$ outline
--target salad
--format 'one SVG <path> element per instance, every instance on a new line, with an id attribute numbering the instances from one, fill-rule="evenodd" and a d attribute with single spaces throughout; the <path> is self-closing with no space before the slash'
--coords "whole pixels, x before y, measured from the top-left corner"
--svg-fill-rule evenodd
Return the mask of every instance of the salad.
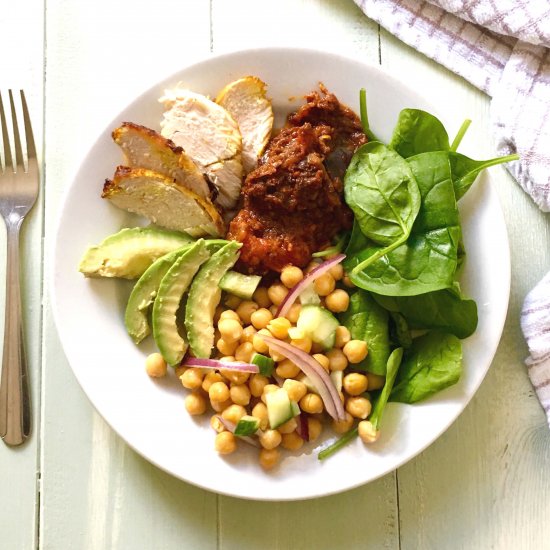
<path id="1" fill-rule="evenodd" d="M 456 151 L 470 123 L 466 120 L 452 143 L 439 119 L 426 112 L 407 108 L 400 113 L 390 143 L 380 142 L 369 127 L 364 90 L 360 95 L 360 118 L 325 89 L 306 96 L 306 104 L 288 117 L 287 124 L 272 138 L 273 115 L 264 83 L 255 77 L 246 77 L 226 86 L 214 101 L 179 87 L 160 98 L 166 109 L 160 132 L 127 122 L 112 133 L 125 155 L 125 162 L 104 185 L 102 196 L 116 206 L 148 218 L 154 225 L 124 229 L 85 252 L 79 268 L 86 277 L 119 277 L 137 280 L 126 305 L 125 326 L 136 345 L 152 334 L 159 351 L 146 358 L 146 372 L 152 377 L 166 376 L 170 364 L 186 390 L 185 407 L 190 415 L 210 415 L 215 449 L 222 455 L 232 454 L 241 444 L 257 446 L 259 463 L 267 471 L 281 462 L 285 450 L 297 452 L 329 428 L 340 437 L 317 453 L 322 461 L 357 437 L 367 444 L 378 440 L 385 408 L 390 401 L 413 404 L 458 382 L 462 368 L 462 340 L 476 331 L 477 304 L 463 295 L 457 279 L 466 256 L 457 204 L 484 168 L 517 159 L 517 155 L 483 161 L 472 160 Z"/>

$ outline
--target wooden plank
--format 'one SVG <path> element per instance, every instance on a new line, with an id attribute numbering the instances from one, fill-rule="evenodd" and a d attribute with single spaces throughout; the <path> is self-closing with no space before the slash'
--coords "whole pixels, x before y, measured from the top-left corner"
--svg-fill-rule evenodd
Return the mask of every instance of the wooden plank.
<path id="1" fill-rule="evenodd" d="M 398 548 L 397 506 L 395 478 L 392 474 L 367 486 L 335 496 L 312 501 L 288 503 L 254 503 L 220 496 L 219 519 L 220 547 L 224 550 L 247 548 L 288 548 L 299 549 L 340 547 L 345 548 Z M 364 17 L 358 8 L 351 2 L 308 0 L 286 0 L 274 3 L 245 0 L 234 2 L 213 0 L 213 48 L 215 53 L 241 48 L 277 45 L 291 45 L 329 50 L 337 43 L 336 51 L 358 55 L 373 63 L 378 63 L 378 27 Z M 366 529 L 358 528 L 357 510 L 369 517 Z"/>
<path id="2" fill-rule="evenodd" d="M 21 238 L 22 290 L 29 374 L 32 394 L 32 433 L 30 438 L 22 447 L 10 448 L 0 442 L 0 519 L 1 545 L 6 548 L 21 549 L 33 548 L 36 544 L 36 532 L 39 478 L 38 471 L 38 455 L 40 432 L 40 355 L 42 267 L 42 240 L 43 196 L 42 193 L 23 226 Z M 0 49 L 3 53 L 2 70 L 0 74 L 0 89 L 3 93 L 4 108 L 8 110 L 7 89 L 13 89 L 17 99 L 19 89 L 24 89 L 29 107 L 37 149 L 41 163 L 42 155 L 43 115 L 43 36 L 44 7 L 42 0 L 33 0 L 25 3 L 8 2 L 3 5 L 0 17 Z M 4 224 L 0 222 L 0 316 L 1 320 L 0 339 L 0 351 L 3 339 L 5 260 L 6 246 Z"/>
<path id="3" fill-rule="evenodd" d="M 179 481 L 155 468 L 131 450 L 93 410 L 73 376 L 60 346 L 52 319 L 49 298 L 45 298 L 43 447 L 42 452 L 43 485 L 40 543 L 42 549 L 75 548 L 89 549 L 182 548 L 212 549 L 216 544 L 216 496 Z M 47 14 L 48 50 L 46 96 L 47 217 L 45 227 L 47 249 L 52 250 L 61 196 L 95 136 L 118 111 L 144 89 L 187 63 L 195 56 L 209 53 L 209 4 L 200 0 L 181 2 L 161 1 L 154 3 L 131 0 L 113 2 L 102 0 L 88 5 L 67 0 L 49 0 Z M 46 272 L 52 268 L 48 255 Z"/>
<path id="4" fill-rule="evenodd" d="M 492 170 L 508 224 L 513 272 L 508 318 L 497 354 L 485 381 L 471 403 L 447 433 L 421 455 L 398 471 L 401 530 L 401 548 L 450 548 L 454 549 L 491 548 L 547 548 L 550 533 L 549 523 L 550 483 L 547 474 L 550 463 L 550 441 L 544 415 L 535 397 L 523 364 L 527 351 L 519 327 L 519 314 L 524 296 L 550 266 L 550 222 L 501 167 Z M 452 115 L 474 118 L 471 131 L 487 136 L 486 143 L 477 155 L 491 154 L 489 98 L 458 77 L 382 32 L 381 37 L 381 57 L 383 66 L 399 72 L 414 87 L 441 104 L 442 96 Z"/>

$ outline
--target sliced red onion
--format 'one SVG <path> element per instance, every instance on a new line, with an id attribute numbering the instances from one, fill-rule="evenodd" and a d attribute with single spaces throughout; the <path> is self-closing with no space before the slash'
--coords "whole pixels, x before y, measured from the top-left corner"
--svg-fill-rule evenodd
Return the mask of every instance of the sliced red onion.
<path id="1" fill-rule="evenodd" d="M 253 364 L 242 362 L 228 362 L 212 359 L 189 358 L 182 361 L 182 366 L 186 366 L 216 369 L 224 369 L 250 373 L 259 373 L 259 367 Z"/>
<path id="2" fill-rule="evenodd" d="M 328 414 L 337 421 L 345 420 L 345 412 L 339 395 L 329 375 L 317 361 L 307 353 L 292 345 L 269 336 L 261 335 L 265 342 L 274 350 L 280 353 L 290 360 L 299 367 L 310 380 L 317 390 L 324 404 Z"/>
<path id="3" fill-rule="evenodd" d="M 281 377 L 275 374 L 272 375 L 273 378 L 280 387 L 282 387 L 284 383 L 284 379 Z"/>
<path id="4" fill-rule="evenodd" d="M 299 436 L 305 441 L 309 441 L 309 430 L 307 414 L 308 413 L 302 412 L 296 418 L 297 422 L 297 426 L 296 430 Z"/>
<path id="5" fill-rule="evenodd" d="M 346 257 L 345 254 L 337 254 L 336 256 L 322 263 L 305 276 L 304 278 L 289 291 L 285 298 L 281 303 L 276 313 L 275 317 L 285 316 L 300 294 L 308 285 L 339 263 Z"/>
<path id="6" fill-rule="evenodd" d="M 234 423 L 225 419 L 222 416 L 218 415 L 216 416 L 225 427 L 226 429 L 232 433 L 234 433 L 236 426 Z M 256 447 L 260 447 L 260 443 L 256 440 L 249 436 L 235 436 L 251 445 Z"/>

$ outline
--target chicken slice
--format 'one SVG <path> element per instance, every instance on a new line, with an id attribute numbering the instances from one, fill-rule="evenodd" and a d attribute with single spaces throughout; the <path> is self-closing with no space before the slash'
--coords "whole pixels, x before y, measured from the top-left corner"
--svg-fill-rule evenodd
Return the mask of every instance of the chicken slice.
<path id="1" fill-rule="evenodd" d="M 266 96 L 266 85 L 259 77 L 247 76 L 229 84 L 223 88 L 216 98 L 216 102 L 227 110 L 237 123 L 241 133 L 243 141 L 242 160 L 245 174 L 251 172 L 257 165 L 258 160 L 264 152 L 271 135 L 274 118 L 271 102 Z"/>
<path id="2" fill-rule="evenodd" d="M 144 126 L 129 122 L 124 122 L 120 127 L 115 129 L 112 133 L 113 140 L 120 146 L 125 155 L 127 166 L 149 169 L 174 179 L 178 183 L 185 186 L 202 198 L 210 198 L 210 189 L 202 173 L 182 148 L 175 145 L 173 141 L 167 139 L 155 131 Z"/>
<path id="3" fill-rule="evenodd" d="M 163 136 L 174 141 L 176 145 L 181 146 L 218 190 L 219 194 L 215 202 L 227 210 L 234 208 L 238 200 L 243 178 L 243 170 L 241 157 L 242 147 L 242 138 L 237 123 L 225 109 L 204 96 L 182 88 L 165 91 L 165 95 L 159 100 L 166 107 L 161 124 L 161 132 Z"/>
<path id="4" fill-rule="evenodd" d="M 102 197 L 108 199 L 117 207 L 146 217 L 153 223 L 167 229 L 185 232 L 195 237 L 207 235 L 220 236 L 225 232 L 224 222 L 216 208 L 209 199 L 202 198 L 186 187 L 178 183 L 172 178 L 148 169 L 119 166 L 116 170 L 113 180 L 106 180 L 103 189 Z"/>

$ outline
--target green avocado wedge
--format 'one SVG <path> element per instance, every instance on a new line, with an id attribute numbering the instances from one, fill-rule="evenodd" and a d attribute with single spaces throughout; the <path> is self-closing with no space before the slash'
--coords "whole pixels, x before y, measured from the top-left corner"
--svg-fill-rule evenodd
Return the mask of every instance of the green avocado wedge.
<path id="1" fill-rule="evenodd" d="M 196 358 L 209 358 L 214 344 L 214 325 L 213 321 L 215 310 L 221 299 L 221 289 L 218 285 L 225 273 L 233 267 L 238 258 L 238 252 L 243 244 L 231 241 L 211 256 L 204 264 L 194 279 L 189 292 L 186 306 L 185 325 L 190 347 Z"/>
<path id="2" fill-rule="evenodd" d="M 187 339 L 179 333 L 176 322 L 176 314 L 179 308 L 183 296 L 189 287 L 200 266 L 210 257 L 204 240 L 200 239 L 190 248 L 178 257 L 162 279 L 154 302 L 152 315 L 153 329 L 153 336 L 161 354 L 169 365 L 177 365 L 182 359 L 188 347 Z"/>
<path id="3" fill-rule="evenodd" d="M 79 271 L 87 277 L 113 277 L 131 279 L 138 279 L 156 259 L 187 244 L 192 243 L 194 239 L 184 233 L 149 227 L 126 228 L 104 239 L 99 245 L 88 248 L 79 265 Z"/>
<path id="4" fill-rule="evenodd" d="M 135 285 L 130 295 L 125 312 L 125 325 L 128 333 L 135 343 L 139 344 L 143 339 L 149 335 L 151 331 L 148 320 L 148 312 L 151 305 L 154 301 L 160 286 L 162 280 L 177 259 L 191 248 L 194 244 L 188 244 L 159 258 L 144 272 Z M 209 252 L 214 252 L 228 242 L 221 239 L 206 240 L 206 247 Z"/>

